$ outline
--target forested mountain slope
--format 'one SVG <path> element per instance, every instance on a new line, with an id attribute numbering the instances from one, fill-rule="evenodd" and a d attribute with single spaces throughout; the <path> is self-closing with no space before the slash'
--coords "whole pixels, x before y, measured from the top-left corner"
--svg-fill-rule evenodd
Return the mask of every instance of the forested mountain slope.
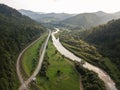
<path id="1" fill-rule="evenodd" d="M 98 27 L 94 28 L 90 31 L 82 32 L 85 34 L 80 33 L 83 34 L 79 36 L 81 37 L 82 36 L 87 42 L 95 44 L 97 47 L 101 48 L 101 52 L 102 51 L 107 55 L 114 59 L 116 58 L 116 60 L 113 60 L 117 63 L 115 64 L 119 64 L 116 62 L 120 61 L 120 52 L 119 54 L 120 48 L 120 19 L 118 20 L 113 20 L 107 23 L 106 25 L 102 25 Z M 118 65 L 119 67 L 120 70 L 120 64 Z"/>
<path id="2" fill-rule="evenodd" d="M 79 14 L 79 15 L 67 19 L 62 21 L 61 24 L 66 24 L 66 25 L 70 25 L 71 26 L 73 25 L 73 26 L 77 26 L 77 27 L 80 26 L 80 27 L 87 28 L 87 27 L 94 26 L 94 25 L 98 25 L 98 22 L 97 21 L 100 21 L 102 19 L 95 14 L 92 13 L 83 13 L 83 14 Z M 96 22 L 96 23 L 95 22 Z"/>
<path id="3" fill-rule="evenodd" d="M 60 13 L 40 13 L 27 10 L 22 9 L 18 11 L 24 15 L 26 15 L 35 20 L 38 22 L 47 23 L 55 23 L 63 20 L 71 17 L 75 15 L 74 14 Z"/>
<path id="4" fill-rule="evenodd" d="M 85 13 L 79 14 L 75 16 L 71 17 L 60 22 L 61 25 L 66 26 L 74 27 L 85 28 L 86 29 L 87 27 L 87 29 L 91 27 L 98 26 L 96 25 L 104 24 L 113 19 L 117 19 L 120 18 L 119 12 L 115 13 L 111 13 L 111 14 L 100 11 L 93 13 Z"/>
<path id="5" fill-rule="evenodd" d="M 89 43 L 95 45 L 101 54 L 103 54 L 103 56 L 110 58 L 110 59 L 115 65 L 118 68 L 119 72 L 117 73 L 120 73 L 120 19 L 116 20 L 113 20 L 104 25 L 101 25 L 90 30 L 85 30 L 87 31 L 81 32 L 79 34 L 79 38 L 84 40 Z M 116 83 L 119 87 L 120 85 L 120 78 L 118 75 L 119 79 L 116 79 L 117 83 Z"/>
<path id="6" fill-rule="evenodd" d="M 120 52 L 120 19 L 116 20 L 113 20 L 109 22 L 106 24 L 101 25 L 87 30 L 82 31 L 80 30 L 63 30 L 59 36 L 60 36 L 60 40 L 66 48 L 72 52 L 76 55 L 80 57 L 84 60 L 85 60 L 90 63 L 99 67 L 109 74 L 116 84 L 118 90 L 120 89 Z"/>
<path id="7" fill-rule="evenodd" d="M 26 45 L 39 36 L 44 32 L 45 32 L 45 28 L 39 24 L 27 17 L 22 15 L 18 11 L 7 6 L 2 4 L 0 4 L 0 90 L 17 90 L 18 88 L 19 81 L 18 80 L 16 72 L 16 66 L 15 68 L 16 62 L 17 57 L 20 52 Z"/>

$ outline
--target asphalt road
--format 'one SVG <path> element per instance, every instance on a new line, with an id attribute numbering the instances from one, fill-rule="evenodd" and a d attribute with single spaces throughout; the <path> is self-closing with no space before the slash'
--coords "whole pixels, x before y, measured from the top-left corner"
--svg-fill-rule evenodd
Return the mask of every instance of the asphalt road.
<path id="1" fill-rule="evenodd" d="M 41 55 L 39 59 L 39 63 L 38 63 L 37 67 L 33 73 L 27 81 L 24 81 L 20 72 L 20 61 L 23 54 L 27 49 L 40 39 L 41 38 L 39 38 L 33 42 L 28 46 L 19 54 L 16 65 L 16 69 L 19 80 L 21 84 L 20 88 L 18 89 L 21 90 L 29 90 L 27 86 L 28 86 L 28 85 L 33 79 L 33 78 L 37 77 L 36 76 L 39 72 L 41 68 L 44 57 L 47 45 L 49 38 L 51 34 L 51 32 L 49 29 L 49 34 L 45 42 Z"/>

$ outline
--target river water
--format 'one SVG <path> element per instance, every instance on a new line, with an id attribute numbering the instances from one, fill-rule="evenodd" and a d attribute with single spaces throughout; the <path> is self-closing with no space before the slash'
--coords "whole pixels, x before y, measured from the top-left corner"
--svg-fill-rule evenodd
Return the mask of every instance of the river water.
<path id="1" fill-rule="evenodd" d="M 93 71 L 97 73 L 100 79 L 104 81 L 102 82 L 104 82 L 107 89 L 108 90 L 117 90 L 117 89 L 114 82 L 113 81 L 107 73 L 101 69 L 87 62 L 83 65 L 83 67 Z M 71 52 L 65 48 L 64 47 L 60 42 L 58 38 L 57 40 L 54 35 L 55 34 L 59 32 L 59 30 L 60 29 L 56 28 L 56 31 L 52 33 L 52 38 L 53 44 L 60 53 L 66 57 L 74 61 L 76 61 L 80 62 L 81 60 L 82 59 L 76 56 Z"/>

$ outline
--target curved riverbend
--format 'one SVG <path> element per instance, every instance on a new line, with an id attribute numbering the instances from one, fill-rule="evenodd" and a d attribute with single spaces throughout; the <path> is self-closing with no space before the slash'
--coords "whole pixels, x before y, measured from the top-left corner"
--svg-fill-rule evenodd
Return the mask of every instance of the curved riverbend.
<path id="1" fill-rule="evenodd" d="M 108 90 L 117 90 L 117 89 L 114 82 L 113 81 L 108 74 L 101 69 L 87 62 L 83 65 L 83 67 L 93 71 L 97 73 L 100 79 L 103 80 L 107 89 Z M 56 28 L 57 31 L 53 32 L 52 35 L 52 40 L 54 45 L 59 52 L 66 57 L 74 61 L 76 61 L 80 62 L 81 60 L 82 59 L 76 56 L 68 50 L 65 48 L 63 46 L 60 42 L 58 38 L 57 40 L 54 35 L 55 34 L 59 32 L 59 29 Z"/>

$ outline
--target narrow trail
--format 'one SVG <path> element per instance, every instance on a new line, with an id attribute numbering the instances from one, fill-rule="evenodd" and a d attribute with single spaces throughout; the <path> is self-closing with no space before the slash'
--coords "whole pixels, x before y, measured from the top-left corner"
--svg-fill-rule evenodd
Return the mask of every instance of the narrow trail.
<path id="1" fill-rule="evenodd" d="M 95 66 L 87 62 L 86 61 L 84 65 L 83 66 L 83 67 L 89 69 L 87 70 L 91 70 L 97 73 L 99 77 L 105 84 L 107 90 L 117 90 L 117 89 L 114 82 L 113 81 L 107 73 L 98 67 Z M 58 38 L 57 40 L 54 35 L 55 34 L 59 32 L 59 29 L 56 28 L 56 31 L 52 33 L 52 36 L 53 44 L 60 53 L 70 59 L 74 61 L 76 61 L 80 62 L 81 60 L 82 59 L 78 57 L 71 52 L 65 48 L 64 47 L 60 42 Z"/>
<path id="2" fill-rule="evenodd" d="M 80 90 L 84 90 L 83 87 L 82 82 L 82 78 L 80 74 Z"/>

